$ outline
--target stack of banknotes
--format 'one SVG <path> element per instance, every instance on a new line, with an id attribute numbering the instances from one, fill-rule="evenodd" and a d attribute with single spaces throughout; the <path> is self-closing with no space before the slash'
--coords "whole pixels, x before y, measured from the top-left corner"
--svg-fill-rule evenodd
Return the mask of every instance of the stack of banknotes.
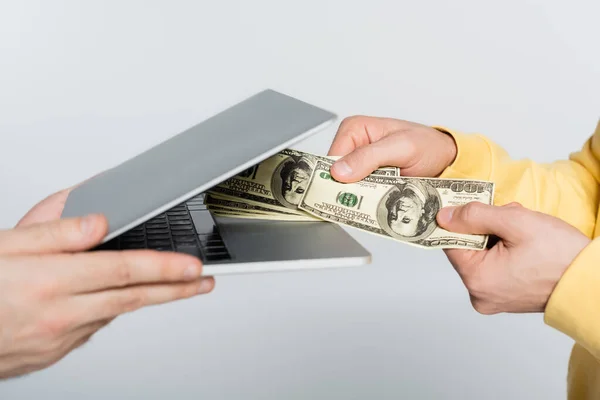
<path id="1" fill-rule="evenodd" d="M 436 214 L 442 207 L 463 205 L 472 201 L 493 204 L 494 186 L 493 182 L 453 179 L 402 177 L 400 169 L 395 167 L 381 167 L 360 181 L 351 183 L 341 183 L 331 177 L 330 168 L 339 157 L 322 156 L 291 149 L 286 149 L 214 187 L 207 192 L 205 199 L 207 206 L 215 216 L 301 222 L 312 221 L 326 221 L 343 225 L 423 248 L 456 248 L 480 250 L 486 247 L 489 236 L 453 233 L 440 228 L 436 221 Z"/>

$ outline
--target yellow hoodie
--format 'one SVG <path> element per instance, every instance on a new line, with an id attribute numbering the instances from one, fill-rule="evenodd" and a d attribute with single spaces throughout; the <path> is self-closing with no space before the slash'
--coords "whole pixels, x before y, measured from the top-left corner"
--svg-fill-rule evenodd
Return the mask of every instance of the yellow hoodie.
<path id="1" fill-rule="evenodd" d="M 576 227 L 594 241 L 572 262 L 555 288 L 546 307 L 544 317 L 545 323 L 569 336 L 575 341 L 568 368 L 568 400 L 600 399 L 600 237 L 599 209 L 600 191 L 600 120 L 595 132 L 585 143 L 582 149 L 570 155 L 568 159 L 546 164 L 542 164 L 527 160 L 514 160 L 499 146 L 483 136 L 476 134 L 468 135 L 441 127 L 436 128 L 449 134 L 456 140 L 458 151 L 456 161 L 442 173 L 442 177 L 465 178 L 488 180 L 496 183 L 495 204 L 500 206 L 515 200 L 528 208 L 558 217 Z"/>

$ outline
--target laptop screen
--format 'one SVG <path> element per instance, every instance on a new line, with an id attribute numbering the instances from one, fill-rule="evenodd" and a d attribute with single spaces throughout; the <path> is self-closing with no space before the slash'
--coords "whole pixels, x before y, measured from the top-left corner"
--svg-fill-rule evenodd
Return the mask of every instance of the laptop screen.
<path id="1" fill-rule="evenodd" d="M 62 214 L 63 218 L 83 216 L 92 213 L 102 213 L 108 218 L 109 230 L 105 242 L 219 183 L 315 133 L 333 121 L 337 117 L 333 113 L 272 90 L 265 90 L 229 108 L 78 186 L 69 195 Z"/>

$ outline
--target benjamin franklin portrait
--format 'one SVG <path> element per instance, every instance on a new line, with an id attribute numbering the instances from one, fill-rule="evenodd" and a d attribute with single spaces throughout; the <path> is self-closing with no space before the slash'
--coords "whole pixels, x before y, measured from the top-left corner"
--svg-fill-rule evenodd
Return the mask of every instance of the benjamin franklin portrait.
<path id="1" fill-rule="evenodd" d="M 415 179 L 405 178 L 403 182 L 390 189 L 378 207 L 378 221 L 380 225 L 390 236 L 408 241 L 418 241 L 430 235 L 436 227 L 436 216 L 441 207 L 441 200 L 436 189 L 426 182 Z"/>
<path id="2" fill-rule="evenodd" d="M 303 195 L 307 189 L 308 183 L 314 167 L 314 162 L 306 157 L 294 156 L 290 156 L 277 167 L 272 177 L 271 187 L 274 198 L 287 208 L 296 209 Z"/>

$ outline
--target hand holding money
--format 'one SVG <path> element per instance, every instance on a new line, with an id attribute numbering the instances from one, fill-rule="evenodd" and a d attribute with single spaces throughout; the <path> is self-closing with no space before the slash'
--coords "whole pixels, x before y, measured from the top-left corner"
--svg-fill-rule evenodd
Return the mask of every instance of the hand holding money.
<path id="1" fill-rule="evenodd" d="M 398 119 L 366 116 L 353 116 L 344 119 L 340 125 L 327 155 L 341 156 L 341 160 L 332 169 L 332 176 L 337 180 L 345 183 L 358 181 L 365 177 L 373 170 L 382 165 L 391 165 L 400 167 L 403 176 L 422 177 L 437 177 L 454 161 L 458 151 L 452 136 L 435 128 L 417 123 Z"/>
<path id="2" fill-rule="evenodd" d="M 343 183 L 331 178 L 331 167 L 339 157 L 327 157 L 286 149 L 211 189 L 208 193 L 206 204 L 215 215 L 228 217 L 298 221 L 327 221 L 344 225 L 423 248 L 458 248 L 479 250 L 485 248 L 488 235 L 472 235 L 452 233 L 441 229 L 436 222 L 437 213 L 442 207 L 463 205 L 473 200 L 492 205 L 494 185 L 490 182 L 428 178 L 401 177 L 398 167 L 379 168 L 360 181 L 351 183 Z"/>

